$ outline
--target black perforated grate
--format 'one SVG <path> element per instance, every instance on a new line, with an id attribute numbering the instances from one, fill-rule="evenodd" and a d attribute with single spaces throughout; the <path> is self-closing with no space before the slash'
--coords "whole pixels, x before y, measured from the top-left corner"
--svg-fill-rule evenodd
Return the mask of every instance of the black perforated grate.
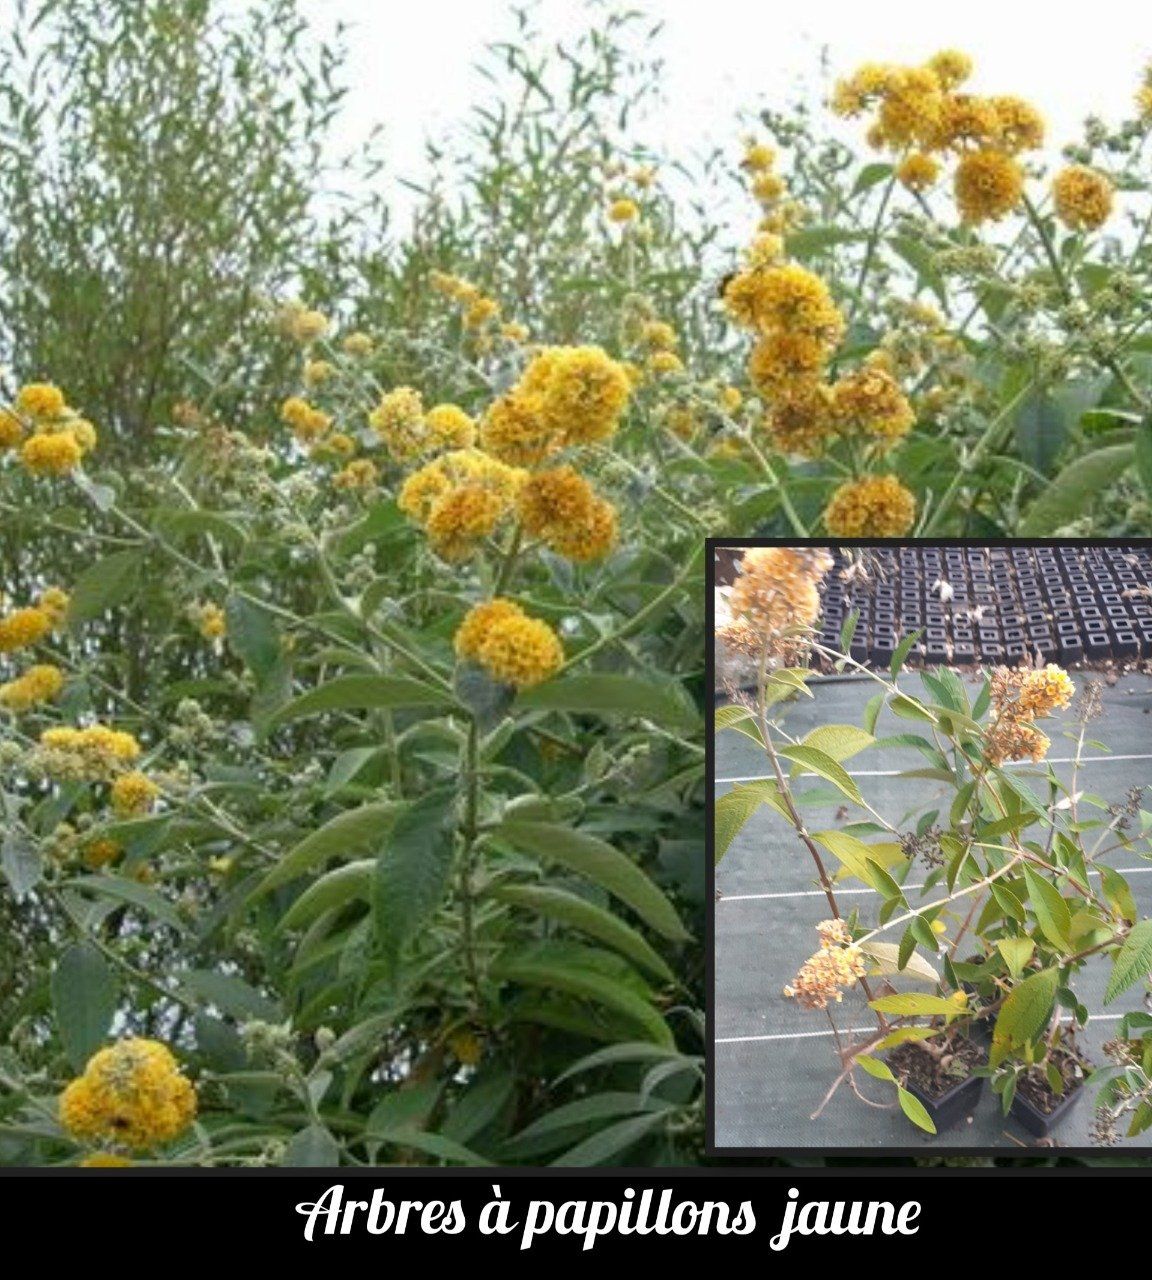
<path id="1" fill-rule="evenodd" d="M 913 631 L 922 632 L 908 659 L 928 664 L 1014 664 L 1037 657 L 1069 666 L 1106 660 L 1127 661 L 1152 657 L 1152 552 L 1149 548 L 1072 545 L 1056 546 L 879 548 L 836 552 L 836 564 L 822 585 L 821 641 L 838 649 L 843 621 L 856 609 L 860 614 L 851 645 L 851 657 L 862 663 L 887 665 L 899 641 Z"/>

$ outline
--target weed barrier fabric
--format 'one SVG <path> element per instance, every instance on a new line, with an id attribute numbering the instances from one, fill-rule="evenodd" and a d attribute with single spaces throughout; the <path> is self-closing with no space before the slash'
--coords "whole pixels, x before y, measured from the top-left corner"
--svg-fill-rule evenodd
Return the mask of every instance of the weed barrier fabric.
<path id="1" fill-rule="evenodd" d="M 858 613 L 850 648 L 851 657 L 859 663 L 886 668 L 901 638 L 920 631 L 908 661 L 924 665 L 1012 664 L 1039 659 L 1069 667 L 1109 662 L 1130 663 L 1152 656 L 1152 551 L 1144 547 L 1073 545 L 1057 546 L 965 547 L 874 547 L 850 555 L 837 549 L 834 566 L 822 582 L 821 644 L 838 650 L 845 620 Z"/>
<path id="2" fill-rule="evenodd" d="M 797 856 L 795 835 L 780 816 L 765 805 L 738 832 L 716 872 L 713 1021 L 714 1141 L 718 1152 L 782 1151 L 914 1151 L 928 1158 L 950 1149 L 1004 1154 L 1089 1149 L 1094 1106 L 1086 1096 L 1047 1143 L 1001 1115 L 996 1098 L 986 1089 L 973 1118 L 934 1138 L 921 1134 L 896 1111 L 866 1107 L 842 1088 L 815 1122 L 810 1119 L 838 1072 L 828 1021 L 781 994 L 811 949 L 814 926 L 829 913 L 808 861 Z M 1121 803 L 1129 789 L 1152 781 L 1152 677 L 1131 672 L 1100 689 L 1104 712 L 1089 732 L 1106 737 L 1111 753 L 1086 748 L 1079 785 L 1110 803 Z M 873 750 L 858 759 L 868 801 L 887 819 L 900 825 L 908 813 L 946 803 L 947 789 L 929 780 L 899 776 L 919 763 L 916 751 L 894 747 Z M 789 711 L 789 729 L 800 737 L 822 723 L 858 723 L 875 686 L 872 681 L 817 678 L 808 685 L 814 697 L 799 699 Z M 1124 1012 L 1144 1007 L 1138 986 L 1105 1006 L 1109 964 L 1104 958 L 1088 962 L 1079 989 L 1092 1018 L 1081 1043 L 1095 1066 L 1107 1062 L 1102 1050 Z M 722 733 L 716 741 L 715 795 L 765 773 L 763 754 L 738 733 Z M 1152 865 L 1134 854 L 1112 860 L 1128 877 L 1140 915 L 1152 915 Z M 872 1019 L 860 992 L 853 988 L 833 1010 L 839 1028 L 866 1028 Z M 880 901 L 874 891 L 855 884 L 839 888 L 844 906 L 873 919 Z M 814 829 L 837 825 L 842 797 L 832 794 L 807 808 Z M 1095 1148 L 1102 1157 L 1147 1154 L 1152 1137 L 1148 1132 L 1113 1149 Z M 1051 753 L 1059 776 L 1070 779 L 1072 743 L 1058 738 Z M 903 724 L 885 708 L 875 731 L 880 738 L 898 732 Z M 1025 762 L 1010 767 L 1027 783 L 1037 769 Z M 901 680 L 913 696 L 923 692 L 914 671 Z M 815 777 L 799 780 L 801 790 L 828 791 Z M 910 888 L 920 886 L 929 868 L 919 866 L 909 878 Z M 1074 675 L 1078 687 L 1095 678 L 1088 672 Z"/>

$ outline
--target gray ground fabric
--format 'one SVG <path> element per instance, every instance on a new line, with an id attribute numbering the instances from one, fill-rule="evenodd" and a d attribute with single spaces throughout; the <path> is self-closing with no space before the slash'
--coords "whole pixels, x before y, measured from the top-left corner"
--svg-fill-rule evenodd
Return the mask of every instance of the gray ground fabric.
<path id="1" fill-rule="evenodd" d="M 972 1120 L 933 1138 L 915 1129 L 897 1110 L 871 1108 L 841 1087 L 817 1121 L 809 1120 L 839 1071 L 826 1015 L 801 1008 L 781 992 L 817 944 L 815 925 L 828 916 L 828 905 L 816 882 L 810 858 L 785 821 L 762 806 L 737 836 L 717 869 L 718 900 L 715 907 L 715 1144 L 721 1148 L 881 1148 L 996 1147 L 1015 1152 L 1037 1141 L 1000 1113 L 999 1102 L 987 1088 Z M 1104 715 L 1088 728 L 1088 736 L 1108 744 L 1111 754 L 1089 748 L 1078 789 L 1120 803 L 1132 786 L 1152 786 L 1152 678 L 1128 674 L 1104 691 Z M 850 763 L 868 802 L 903 830 L 923 811 L 950 805 L 950 795 L 940 782 L 894 776 L 926 763 L 915 749 L 868 749 Z M 859 723 L 876 683 L 864 678 L 814 681 L 814 699 L 798 698 L 787 710 L 788 733 L 800 736 L 820 724 Z M 1078 988 L 1093 1017 L 1081 1042 L 1097 1065 L 1105 1061 L 1100 1051 L 1123 1011 L 1143 1007 L 1139 984 L 1105 1009 L 1102 1002 L 1110 964 L 1090 961 Z M 768 764 L 755 745 L 739 733 L 726 730 L 716 737 L 716 796 L 742 780 L 766 776 Z M 1120 850 L 1107 860 L 1127 875 L 1142 914 L 1152 915 L 1152 861 Z M 1088 1147 L 1092 1100 L 1084 1097 L 1051 1138 L 1059 1147 Z M 871 1017 L 857 990 L 832 1009 L 839 1029 L 867 1028 Z M 841 907 L 858 906 L 865 921 L 875 920 L 876 894 L 853 881 L 840 889 Z M 838 800 L 805 811 L 813 830 L 837 825 Z M 1050 720 L 1051 761 L 1068 761 L 1076 747 Z M 916 728 L 884 711 L 876 730 L 879 737 Z M 891 1088 L 860 1074 L 862 1091 L 875 1100 L 891 1101 Z M 1152 1133 L 1114 1147 L 1115 1153 L 1152 1145 Z M 918 695 L 919 678 L 910 672 L 901 677 L 901 686 Z M 828 789 L 819 778 L 802 779 L 800 789 Z M 1071 763 L 1054 764 L 1061 777 L 1071 778 Z M 924 876 L 913 873 L 907 884 L 920 885 Z M 921 900 L 915 890 L 907 895 L 912 906 Z M 1027 776 L 1031 765 L 1010 766 Z"/>

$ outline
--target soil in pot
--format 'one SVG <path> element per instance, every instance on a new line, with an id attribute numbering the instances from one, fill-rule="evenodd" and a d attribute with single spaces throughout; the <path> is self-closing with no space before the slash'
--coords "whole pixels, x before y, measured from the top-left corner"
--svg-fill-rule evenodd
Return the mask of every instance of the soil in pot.
<path id="1" fill-rule="evenodd" d="M 1084 1080 L 1091 1067 L 1081 1059 L 1069 1052 L 1059 1052 L 1050 1059 L 1057 1066 L 1064 1084 L 1063 1094 L 1055 1092 L 1046 1077 L 1040 1072 L 1028 1072 L 1020 1077 L 1009 1113 L 1027 1131 L 1037 1137 L 1047 1137 L 1070 1113 L 1082 1095 Z"/>
<path id="2" fill-rule="evenodd" d="M 936 1056 L 923 1042 L 909 1041 L 897 1046 L 888 1053 L 886 1061 L 896 1077 L 925 1107 L 932 1119 L 938 1133 L 970 1115 L 977 1105 L 984 1086 L 984 1077 L 971 1075 L 974 1069 L 987 1063 L 987 1054 L 984 1046 L 965 1036 L 956 1036 L 941 1046 L 943 1052 Z"/>

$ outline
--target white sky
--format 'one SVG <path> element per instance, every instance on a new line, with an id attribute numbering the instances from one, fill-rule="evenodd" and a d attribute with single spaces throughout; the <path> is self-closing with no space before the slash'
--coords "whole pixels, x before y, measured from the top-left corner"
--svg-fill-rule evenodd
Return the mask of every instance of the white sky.
<path id="1" fill-rule="evenodd" d="M 1033 101 L 1049 119 L 1052 141 L 1062 144 L 1078 135 L 1081 118 L 1093 112 L 1113 121 L 1128 113 L 1143 64 L 1152 57 L 1152 22 L 1134 22 L 1140 8 L 1130 0 L 1098 0 L 1075 11 L 993 0 L 944 5 L 925 0 L 795 0 L 790 6 L 767 0 L 636 0 L 637 6 L 666 25 L 657 47 L 666 64 L 667 107 L 644 137 L 678 154 L 689 154 L 738 135 L 737 114 L 764 104 L 787 105 L 798 84 L 817 70 L 821 50 L 826 46 L 834 71 L 846 71 L 863 61 L 919 61 L 940 47 L 960 47 L 976 59 L 975 91 L 1016 93 Z M 508 0 L 303 0 L 304 9 L 322 28 L 338 19 L 352 25 L 350 77 L 353 88 L 340 142 L 351 144 L 373 123 L 384 124 L 390 173 L 420 178 L 424 137 L 440 133 L 486 93 L 486 83 L 473 69 L 486 41 L 511 34 Z M 578 29 L 587 10 L 578 0 L 535 0 L 536 25 L 558 37 Z"/>

